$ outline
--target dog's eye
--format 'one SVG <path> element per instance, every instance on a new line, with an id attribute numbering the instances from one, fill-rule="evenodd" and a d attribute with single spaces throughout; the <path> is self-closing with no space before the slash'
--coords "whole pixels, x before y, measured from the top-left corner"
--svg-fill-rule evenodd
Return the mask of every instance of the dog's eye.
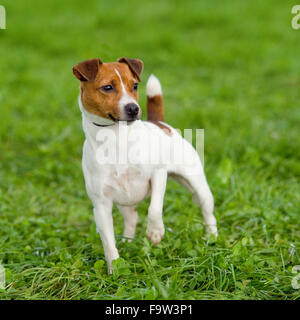
<path id="1" fill-rule="evenodd" d="M 134 83 L 133 87 L 133 91 L 137 91 L 138 89 L 138 83 Z"/>
<path id="2" fill-rule="evenodd" d="M 113 90 L 113 86 L 111 85 L 104 85 L 106 86 L 102 86 L 100 89 L 105 92 L 109 92 Z"/>

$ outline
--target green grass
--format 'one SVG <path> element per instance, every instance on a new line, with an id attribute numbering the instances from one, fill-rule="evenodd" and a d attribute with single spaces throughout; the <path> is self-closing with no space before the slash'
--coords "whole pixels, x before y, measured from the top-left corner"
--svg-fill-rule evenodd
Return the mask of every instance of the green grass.
<path id="1" fill-rule="evenodd" d="M 143 1 L 55 0 L 41 1 L 3 0 L 7 13 L 7 30 L 0 30 L 0 229 L 0 261 L 6 269 L 7 288 L 0 291 L 0 299 L 299 299 L 300 291 L 292 288 L 292 267 L 300 263 L 299 138 L 300 32 L 291 28 L 291 8 L 295 1 L 239 1 L 193 0 Z M 123 222 L 119 213 L 114 209 L 115 232 L 121 256 L 113 276 L 107 276 L 102 245 L 95 228 L 91 204 L 86 194 L 81 168 L 82 145 L 84 140 L 79 109 L 77 105 L 78 81 L 73 77 L 71 69 L 74 64 L 88 58 L 99 57 L 104 61 L 114 61 L 120 56 L 137 57 L 144 61 L 145 67 L 140 88 L 140 103 L 145 111 L 145 82 L 151 72 L 160 77 L 163 87 L 167 121 L 176 128 L 205 128 L 205 171 L 214 196 L 220 236 L 214 244 L 206 239 L 201 214 L 187 191 L 175 183 L 169 182 L 164 204 L 165 239 L 155 248 L 145 237 L 148 200 L 139 206 L 139 220 L 136 239 L 131 243 L 121 243 Z"/>

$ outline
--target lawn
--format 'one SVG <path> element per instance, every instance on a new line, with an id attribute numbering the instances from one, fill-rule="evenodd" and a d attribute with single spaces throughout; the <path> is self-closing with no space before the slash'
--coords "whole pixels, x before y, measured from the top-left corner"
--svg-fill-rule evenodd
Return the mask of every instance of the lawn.
<path id="1" fill-rule="evenodd" d="M 0 262 L 6 271 L 6 288 L 0 290 L 0 299 L 300 299 L 300 290 L 292 288 L 293 266 L 300 265 L 300 202 L 299 191 L 300 161 L 299 157 L 300 85 L 300 32 L 291 28 L 293 1 L 274 1 L 160 0 L 148 1 L 50 0 L 44 1 L 2 0 L 7 12 L 7 30 L 0 30 L 0 151 Z M 122 243 L 123 220 L 115 207 L 114 212 L 115 231 L 121 258 L 116 264 L 114 276 L 107 275 L 102 245 L 94 223 L 91 203 L 86 195 L 81 166 L 83 136 L 80 112 L 77 105 L 78 83 L 72 73 L 72 66 L 82 60 L 99 57 L 106 62 L 113 61 L 122 56 L 143 59 L 145 65 L 140 91 L 140 103 L 145 113 L 145 83 L 151 72 L 160 78 L 163 87 L 166 119 L 174 128 L 205 128 L 205 172 L 215 198 L 215 213 L 219 228 L 219 237 L 216 242 L 206 238 L 201 213 L 186 189 L 169 180 L 164 206 L 165 238 L 156 248 L 145 238 L 148 200 L 140 204 L 136 239 L 131 243 Z"/>

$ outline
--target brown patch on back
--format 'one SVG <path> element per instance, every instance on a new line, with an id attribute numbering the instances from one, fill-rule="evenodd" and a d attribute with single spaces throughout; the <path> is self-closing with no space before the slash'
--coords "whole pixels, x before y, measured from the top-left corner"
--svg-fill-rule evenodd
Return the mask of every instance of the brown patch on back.
<path id="1" fill-rule="evenodd" d="M 173 133 L 172 133 L 171 129 L 162 123 L 157 121 L 149 121 L 152 123 L 156 125 L 161 129 L 165 132 L 164 133 L 170 136 L 172 136 Z"/>

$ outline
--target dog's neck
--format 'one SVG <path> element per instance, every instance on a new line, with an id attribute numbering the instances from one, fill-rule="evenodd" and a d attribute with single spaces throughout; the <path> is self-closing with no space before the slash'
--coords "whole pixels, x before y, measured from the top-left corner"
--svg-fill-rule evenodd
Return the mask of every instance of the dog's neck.
<path id="1" fill-rule="evenodd" d="M 105 127 L 110 126 L 115 124 L 116 123 L 112 120 L 98 116 L 92 114 L 86 111 L 82 103 L 81 97 L 79 94 L 78 101 L 79 107 L 82 113 L 82 117 L 88 122 L 90 122 L 90 124 L 99 127 Z"/>
<path id="2" fill-rule="evenodd" d="M 92 114 L 85 110 L 82 103 L 81 96 L 79 95 L 78 99 L 78 103 L 80 110 L 82 114 L 82 125 L 84 133 L 85 133 L 86 139 L 91 145 L 95 147 L 96 145 L 96 137 L 99 130 L 106 128 L 110 128 L 115 127 L 116 123 L 109 119 L 103 118 Z"/>
<path id="3" fill-rule="evenodd" d="M 83 128 L 86 138 L 90 143 L 92 146 L 96 147 L 97 145 L 97 133 L 101 130 L 107 129 L 111 129 L 117 132 L 120 130 L 120 126 L 124 125 L 125 122 L 123 120 L 121 123 L 112 121 L 112 120 L 100 117 L 92 114 L 86 111 L 83 106 L 81 99 L 79 95 L 78 101 L 79 107 L 81 111 L 82 115 L 82 124 Z M 137 126 L 141 123 L 141 120 L 137 120 L 127 126 L 129 127 L 128 128 L 127 132 Z"/>

